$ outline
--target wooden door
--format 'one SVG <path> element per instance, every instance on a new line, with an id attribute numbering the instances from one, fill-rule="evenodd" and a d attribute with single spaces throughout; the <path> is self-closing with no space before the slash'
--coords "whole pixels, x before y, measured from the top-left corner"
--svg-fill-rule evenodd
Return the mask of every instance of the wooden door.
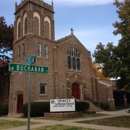
<path id="1" fill-rule="evenodd" d="M 72 84 L 72 97 L 73 95 L 76 99 L 80 99 L 80 92 L 79 85 L 77 83 L 73 83 L 75 84 Z"/>
<path id="2" fill-rule="evenodd" d="M 24 95 L 20 94 L 18 95 L 17 96 L 17 113 L 22 113 L 21 106 L 22 108 L 23 102 L 23 96 Z"/>

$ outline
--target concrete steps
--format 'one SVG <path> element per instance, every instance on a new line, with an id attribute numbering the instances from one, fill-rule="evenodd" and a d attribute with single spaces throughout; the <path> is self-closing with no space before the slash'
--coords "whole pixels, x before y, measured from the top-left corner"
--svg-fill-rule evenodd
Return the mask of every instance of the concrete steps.
<path id="1" fill-rule="evenodd" d="M 85 101 L 88 102 L 90 104 L 89 109 L 91 111 L 99 112 L 100 111 L 104 111 L 99 107 L 95 106 L 94 104 L 89 101 Z"/>

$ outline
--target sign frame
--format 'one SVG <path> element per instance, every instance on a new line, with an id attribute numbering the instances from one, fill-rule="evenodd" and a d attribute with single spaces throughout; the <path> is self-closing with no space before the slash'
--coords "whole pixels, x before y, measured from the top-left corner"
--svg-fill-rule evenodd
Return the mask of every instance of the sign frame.
<path id="1" fill-rule="evenodd" d="M 50 99 L 50 112 L 66 112 L 64 111 L 68 112 L 71 111 L 75 111 L 75 99 L 71 98 L 67 98 L 69 99 Z"/>

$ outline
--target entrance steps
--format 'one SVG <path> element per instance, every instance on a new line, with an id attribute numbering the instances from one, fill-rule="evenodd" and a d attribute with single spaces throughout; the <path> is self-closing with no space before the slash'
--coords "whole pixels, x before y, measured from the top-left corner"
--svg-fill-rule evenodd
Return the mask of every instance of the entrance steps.
<path id="1" fill-rule="evenodd" d="M 90 104 L 89 109 L 91 111 L 99 112 L 100 111 L 105 111 L 103 110 L 99 107 L 95 105 L 91 102 L 89 101 L 85 101 L 88 102 Z"/>
<path id="2" fill-rule="evenodd" d="M 85 99 L 87 100 L 84 100 L 86 102 L 90 103 L 89 104 L 89 109 L 87 110 L 96 112 L 105 111 L 102 109 L 97 105 L 94 104 L 100 104 L 98 103 L 92 99 L 88 97 L 88 98 Z M 76 99 L 76 98 L 72 96 L 72 97 L 69 98 L 73 98 L 78 101 L 80 101 L 79 99 Z M 82 101 L 84 101 L 83 100 L 81 100 Z"/>

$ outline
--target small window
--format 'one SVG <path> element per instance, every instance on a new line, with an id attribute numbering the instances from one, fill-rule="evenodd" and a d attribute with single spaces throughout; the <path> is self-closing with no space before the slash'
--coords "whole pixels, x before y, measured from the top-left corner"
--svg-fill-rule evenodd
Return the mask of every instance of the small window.
<path id="1" fill-rule="evenodd" d="M 18 59 L 20 59 L 20 46 L 18 46 Z"/>
<path id="2" fill-rule="evenodd" d="M 39 42 L 37 45 L 37 56 L 40 57 L 41 57 L 41 44 Z"/>
<path id="3" fill-rule="evenodd" d="M 22 47 L 22 57 L 25 57 L 25 44 L 23 42 Z"/>
<path id="4" fill-rule="evenodd" d="M 47 59 L 48 57 L 48 46 L 46 45 L 44 45 L 44 59 Z"/>
<path id="5" fill-rule="evenodd" d="M 40 94 L 46 94 L 46 84 L 44 84 L 40 83 Z"/>

